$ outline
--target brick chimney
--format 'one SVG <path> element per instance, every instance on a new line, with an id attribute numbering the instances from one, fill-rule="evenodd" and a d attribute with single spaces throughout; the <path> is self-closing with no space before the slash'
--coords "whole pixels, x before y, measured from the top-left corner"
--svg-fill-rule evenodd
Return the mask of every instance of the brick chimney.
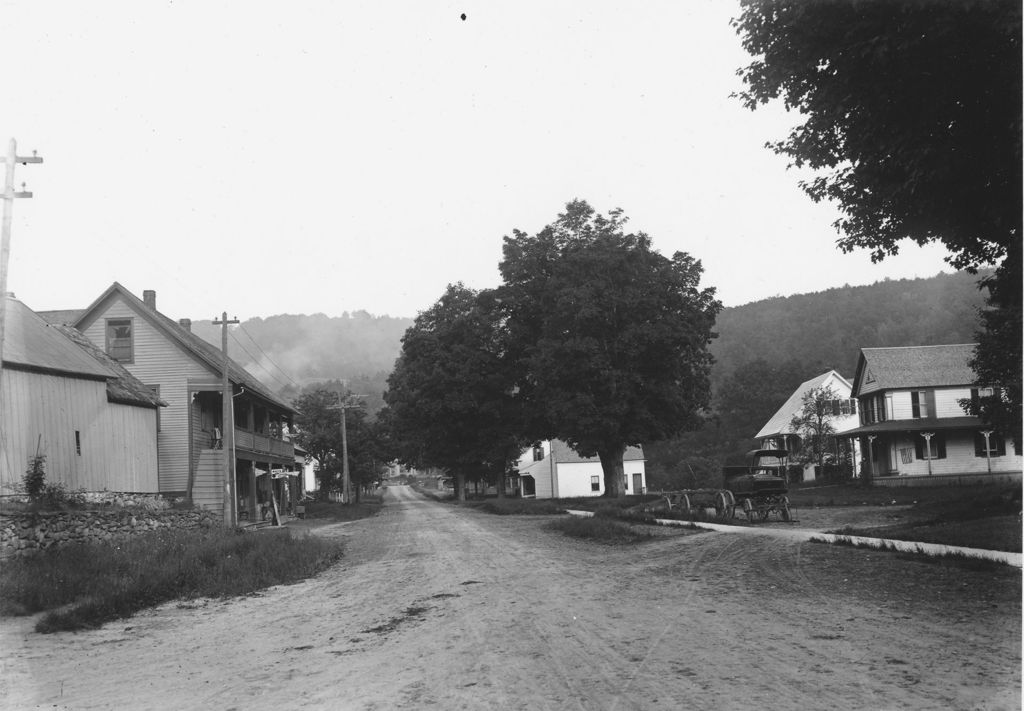
<path id="1" fill-rule="evenodd" d="M 192 323 L 191 319 L 185 318 L 181 318 L 178 322 L 181 327 L 186 331 L 191 332 L 191 327 Z"/>
<path id="2" fill-rule="evenodd" d="M 145 305 L 152 310 L 156 311 L 156 292 L 153 290 L 143 290 L 143 300 Z"/>

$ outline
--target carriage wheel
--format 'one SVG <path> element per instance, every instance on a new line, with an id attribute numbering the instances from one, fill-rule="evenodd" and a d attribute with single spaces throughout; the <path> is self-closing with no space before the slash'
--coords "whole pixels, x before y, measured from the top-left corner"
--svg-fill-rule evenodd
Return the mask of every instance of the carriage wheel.
<path id="1" fill-rule="evenodd" d="M 744 512 L 747 518 L 748 522 L 754 522 L 756 513 L 752 501 L 748 498 L 744 498 L 742 504 Z"/>
<path id="2" fill-rule="evenodd" d="M 691 504 L 689 496 L 686 494 L 681 494 L 679 498 L 677 506 L 683 514 L 688 516 L 691 515 Z"/>
<path id="3" fill-rule="evenodd" d="M 715 497 L 715 510 L 717 515 L 720 519 L 727 520 L 731 518 L 733 514 L 733 507 L 730 506 L 728 498 L 724 492 L 718 492 Z"/>

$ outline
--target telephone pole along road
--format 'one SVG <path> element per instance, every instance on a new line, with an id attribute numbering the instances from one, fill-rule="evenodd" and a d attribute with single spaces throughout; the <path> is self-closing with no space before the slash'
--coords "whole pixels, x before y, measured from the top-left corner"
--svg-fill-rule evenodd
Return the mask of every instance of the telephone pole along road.
<path id="1" fill-rule="evenodd" d="M 686 707 L 844 709 L 1018 707 L 1021 681 L 1021 571 L 998 565 L 975 570 L 888 553 L 720 532 L 658 529 L 655 540 L 631 546 L 605 546 L 572 539 L 543 527 L 550 517 L 491 516 L 469 508 L 435 503 L 401 485 L 386 489 L 384 510 L 375 518 L 315 529 L 316 535 L 345 539 L 346 558 L 315 579 L 240 599 L 168 605 L 92 632 L 39 635 L 31 631 L 32 620 L 7 618 L 0 623 L 0 707 L 15 708 L 420 709 L 670 709 Z"/>

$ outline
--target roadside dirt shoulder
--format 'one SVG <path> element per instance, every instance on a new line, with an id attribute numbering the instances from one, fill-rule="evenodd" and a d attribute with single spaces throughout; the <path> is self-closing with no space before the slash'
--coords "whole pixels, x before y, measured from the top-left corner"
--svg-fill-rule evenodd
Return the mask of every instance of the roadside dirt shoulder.
<path id="1" fill-rule="evenodd" d="M 1021 572 L 1000 568 L 973 571 L 880 553 L 763 538 L 683 530 L 635 547 L 606 547 L 575 541 L 544 529 L 545 517 L 497 517 L 428 501 L 398 486 L 376 518 L 317 529 L 314 534 L 345 539 L 348 551 L 342 563 L 313 580 L 242 599 L 167 606 L 91 633 L 46 635 L 32 633 L 27 620 L 2 620 L 0 640 L 4 651 L 0 697 L 9 708 L 420 709 L 655 709 L 713 705 L 717 708 L 784 707 L 815 709 L 1020 708 Z"/>

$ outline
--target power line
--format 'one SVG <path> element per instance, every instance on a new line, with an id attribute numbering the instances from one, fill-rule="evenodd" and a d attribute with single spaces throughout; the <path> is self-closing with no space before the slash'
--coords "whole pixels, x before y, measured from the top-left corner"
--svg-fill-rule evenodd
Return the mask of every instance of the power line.
<path id="1" fill-rule="evenodd" d="M 244 327 L 241 323 L 238 328 L 246 335 L 259 351 L 270 363 L 276 367 L 281 374 L 285 376 L 291 384 L 297 387 L 301 387 L 266 353 Z"/>
<path id="2" fill-rule="evenodd" d="M 233 333 L 229 332 L 229 334 L 237 346 L 249 356 L 253 364 L 258 366 L 266 372 L 268 376 L 272 378 L 282 386 L 286 386 L 288 384 L 278 378 L 267 368 L 261 364 L 258 358 L 245 348 L 235 336 Z"/>

